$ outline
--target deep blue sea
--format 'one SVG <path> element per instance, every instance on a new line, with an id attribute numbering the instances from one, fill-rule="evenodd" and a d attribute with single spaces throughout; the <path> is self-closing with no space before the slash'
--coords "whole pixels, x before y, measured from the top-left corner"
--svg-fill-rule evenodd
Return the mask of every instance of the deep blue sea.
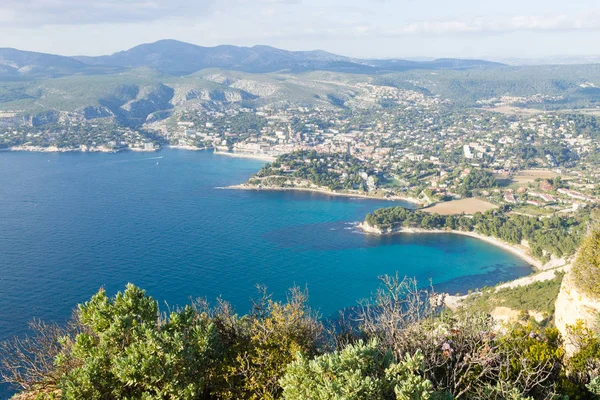
<path id="1" fill-rule="evenodd" d="M 255 284 L 266 285 L 276 298 L 283 298 L 291 285 L 308 286 L 311 304 L 327 317 L 373 293 L 378 288 L 378 275 L 396 273 L 417 278 L 426 285 L 430 278 L 442 291 L 457 292 L 493 284 L 529 274 L 532 268 L 514 255 L 475 239 L 454 235 L 418 234 L 379 238 L 360 234 L 352 225 L 374 209 L 395 204 L 387 201 L 334 197 L 310 193 L 225 190 L 217 188 L 243 182 L 264 164 L 259 161 L 218 156 L 206 151 L 198 152 L 166 149 L 156 153 L 87 154 L 83 153 L 0 153 L 0 340 L 26 332 L 28 322 L 33 318 L 64 321 L 76 304 L 87 300 L 102 286 L 112 295 L 130 282 L 145 289 L 165 307 L 186 304 L 191 297 L 223 298 L 229 301 L 242 313 L 249 311 L 251 298 L 257 295 Z"/>

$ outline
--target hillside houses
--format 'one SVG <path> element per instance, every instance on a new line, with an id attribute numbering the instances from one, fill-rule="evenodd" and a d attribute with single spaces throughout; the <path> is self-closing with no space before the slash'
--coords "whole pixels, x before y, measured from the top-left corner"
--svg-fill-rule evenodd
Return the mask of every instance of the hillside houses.
<path id="1" fill-rule="evenodd" d="M 556 191 L 561 194 L 562 194 L 574 199 L 581 200 L 588 202 L 594 202 L 598 201 L 594 198 L 573 190 L 561 188 Z"/>

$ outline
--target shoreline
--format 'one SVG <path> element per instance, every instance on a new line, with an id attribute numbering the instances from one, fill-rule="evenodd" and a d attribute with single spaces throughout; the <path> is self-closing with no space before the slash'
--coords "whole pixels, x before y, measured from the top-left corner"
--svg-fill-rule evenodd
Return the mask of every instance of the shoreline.
<path id="1" fill-rule="evenodd" d="M 129 151 L 134 152 L 158 152 L 161 148 L 150 149 L 136 148 L 131 148 L 129 147 L 116 149 L 100 148 L 89 148 L 85 150 L 78 148 L 68 148 L 46 147 L 40 147 L 32 146 L 34 147 L 22 146 L 15 146 L 5 149 L 0 149 L 3 152 L 21 152 L 44 153 L 116 153 Z"/>
<path id="2" fill-rule="evenodd" d="M 207 150 L 210 148 L 208 147 L 199 147 L 187 145 L 166 145 L 162 147 L 158 150 L 165 148 L 172 149 L 184 150 L 193 151 L 200 151 Z"/>
<path id="3" fill-rule="evenodd" d="M 132 152 L 157 152 L 163 149 L 171 149 L 191 151 L 207 151 L 213 149 L 212 147 L 199 147 L 187 145 L 165 145 L 154 149 L 134 148 L 128 147 L 116 149 L 100 148 L 92 148 L 84 150 L 80 148 L 67 148 L 28 146 L 16 146 L 0 149 L 0 152 L 22 152 L 45 153 L 114 153 L 131 151 Z M 214 150 L 213 153 L 217 155 L 238 158 L 253 159 L 268 162 L 272 162 L 276 160 L 275 157 L 264 155 L 259 155 L 244 153 L 235 153 L 219 151 Z"/>
<path id="4" fill-rule="evenodd" d="M 471 237 L 503 249 L 519 257 L 533 267 L 536 272 L 546 270 L 546 264 L 544 264 L 527 253 L 525 249 L 516 245 L 510 244 L 500 239 L 482 235 L 476 232 L 471 232 L 455 230 L 430 229 L 414 228 L 402 228 L 388 232 L 383 232 L 381 229 L 366 225 L 363 221 L 357 226 L 364 232 L 368 234 L 382 235 L 380 236 L 399 234 L 405 233 L 410 234 L 430 233 L 437 234 L 453 234 Z"/>
<path id="5" fill-rule="evenodd" d="M 397 196 L 387 197 L 378 197 L 366 195 L 331 191 L 327 189 L 313 188 L 287 187 L 273 187 L 265 186 L 259 187 L 246 184 L 239 184 L 222 188 L 224 189 L 256 191 L 267 191 L 280 192 L 291 191 L 317 193 L 336 197 L 364 198 L 363 199 L 391 201 L 401 201 L 409 203 L 418 207 L 421 204 L 418 200 L 410 197 L 401 197 Z"/>
<path id="6" fill-rule="evenodd" d="M 212 154 L 236 158 L 242 158 L 259 160 L 269 162 L 274 162 L 276 159 L 276 157 L 265 155 L 257 154 L 243 153 L 227 152 L 215 150 Z"/>

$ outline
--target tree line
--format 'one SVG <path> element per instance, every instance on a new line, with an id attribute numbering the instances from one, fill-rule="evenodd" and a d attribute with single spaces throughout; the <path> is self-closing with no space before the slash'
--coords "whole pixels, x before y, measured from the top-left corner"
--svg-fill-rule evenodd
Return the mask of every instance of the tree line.
<path id="1" fill-rule="evenodd" d="M 385 230 L 391 230 L 401 228 L 442 229 L 475 232 L 483 235 L 497 238 L 512 244 L 521 244 L 523 240 L 527 241 L 533 256 L 543 261 L 548 261 L 551 255 L 558 257 L 574 255 L 586 233 L 589 214 L 584 213 L 573 216 L 553 216 L 549 218 L 540 218 L 515 214 L 508 214 L 501 211 L 491 210 L 484 213 L 479 212 L 472 215 L 442 215 L 410 210 L 400 207 L 391 207 L 379 209 L 366 215 L 365 222 L 369 225 Z"/>

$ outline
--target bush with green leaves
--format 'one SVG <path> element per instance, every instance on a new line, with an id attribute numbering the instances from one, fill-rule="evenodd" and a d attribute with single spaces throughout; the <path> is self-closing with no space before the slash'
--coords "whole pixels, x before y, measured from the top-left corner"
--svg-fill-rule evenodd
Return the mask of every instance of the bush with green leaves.
<path id="1" fill-rule="evenodd" d="M 600 298 L 600 227 L 596 226 L 590 232 L 583 242 L 579 250 L 576 261 L 573 266 L 573 278 L 574 282 L 579 289 L 586 294 L 595 298 Z"/>
<path id="2" fill-rule="evenodd" d="M 587 389 L 589 390 L 590 394 L 594 396 L 593 398 L 596 399 L 600 399 L 600 377 L 595 377 L 597 378 L 592 379 L 589 384 L 586 385 Z"/>
<path id="3" fill-rule="evenodd" d="M 570 357 L 565 367 L 569 380 L 564 382 L 564 388 L 563 392 L 568 392 L 571 399 L 576 399 L 599 398 L 594 396 L 600 395 L 600 384 L 598 386 L 600 374 L 600 340 L 596 333 L 584 325 L 582 321 L 578 321 L 574 326 L 568 326 L 570 344 L 577 349 Z"/>
<path id="4" fill-rule="evenodd" d="M 129 284 L 124 292 L 110 298 L 103 289 L 78 308 L 74 322 L 65 328 L 53 324 L 33 323 L 38 335 L 28 338 L 19 338 L 0 344 L 0 374 L 4 381 L 18 385 L 32 399 L 96 399 L 100 400 L 135 399 L 349 399 L 451 400 L 470 399 L 496 400 L 561 399 L 587 399 L 599 393 L 600 343 L 596 332 L 576 326 L 574 331 L 580 350 L 569 359 L 565 357 L 562 340 L 556 329 L 537 330 L 531 326 L 517 325 L 498 331 L 493 321 L 485 314 L 439 312 L 439 299 L 431 291 L 419 289 L 415 280 L 382 276 L 383 286 L 373 300 L 362 304 L 345 315 L 354 325 L 339 324 L 328 331 L 307 305 L 307 292 L 293 289 L 286 301 L 275 301 L 265 294 L 248 315 L 238 316 L 227 302 L 219 301 L 215 308 L 202 301 L 167 314 L 161 314 L 156 301 L 139 288 Z"/>
<path id="5" fill-rule="evenodd" d="M 236 338 L 230 341 L 222 369 L 221 383 L 217 384 L 214 393 L 217 398 L 230 399 L 277 399 L 282 391 L 278 381 L 285 373 L 286 366 L 294 360 L 298 352 L 312 356 L 318 354 L 323 329 L 322 325 L 307 306 L 308 294 L 295 288 L 290 291 L 287 301 L 283 303 L 275 301 L 263 294 L 262 300 L 256 303 L 251 313 L 234 323 L 235 334 L 227 333 L 226 329 L 224 335 Z"/>
<path id="6" fill-rule="evenodd" d="M 265 295 L 255 305 L 251 313 L 239 318 L 226 302 L 219 301 L 218 307 L 210 307 L 204 302 L 197 302 L 166 315 L 160 313 L 157 302 L 140 289 L 129 283 L 125 291 L 111 298 L 102 288 L 89 302 L 79 306 L 72 330 L 61 329 L 53 325 L 37 324 L 40 332 L 37 336 L 5 342 L 0 348 L 6 353 L 0 355 L 0 372 L 3 379 L 41 398 L 82 399 L 277 399 L 282 391 L 279 380 L 298 352 L 312 356 L 318 353 L 323 329 L 322 324 L 308 308 L 306 292 L 293 288 L 286 302 L 275 301 Z"/>
<path id="7" fill-rule="evenodd" d="M 205 391 L 210 374 L 222 353 L 219 335 L 211 321 L 198 314 L 189 306 L 166 317 L 160 315 L 157 303 L 142 290 L 129 284 L 125 291 L 110 299 L 103 289 L 79 308 L 79 318 L 84 331 L 75 337 L 69 357 L 60 356 L 56 360 L 57 365 L 67 362 L 78 366 L 64 376 L 59 386 L 65 399 L 104 399 L 108 398 L 153 399 L 171 398 L 196 399 Z"/>
<path id="8" fill-rule="evenodd" d="M 319 400 L 334 399 L 345 400 L 377 399 L 428 400 L 433 392 L 433 386 L 423 375 L 423 355 L 418 353 L 413 356 L 406 355 L 404 359 L 396 363 L 391 351 L 383 352 L 374 340 L 368 343 L 360 341 L 355 344 L 349 345 L 342 350 L 320 356 L 310 360 L 300 354 L 297 360 L 291 363 L 287 368 L 286 373 L 280 382 L 283 389 L 283 398 L 290 400 L 314 399 Z"/>
<path id="9" fill-rule="evenodd" d="M 534 398 L 529 396 L 525 396 L 520 390 L 513 386 L 512 386 L 511 382 L 499 382 L 494 385 L 487 384 L 483 390 L 481 398 L 489 400 L 534 400 Z"/>

